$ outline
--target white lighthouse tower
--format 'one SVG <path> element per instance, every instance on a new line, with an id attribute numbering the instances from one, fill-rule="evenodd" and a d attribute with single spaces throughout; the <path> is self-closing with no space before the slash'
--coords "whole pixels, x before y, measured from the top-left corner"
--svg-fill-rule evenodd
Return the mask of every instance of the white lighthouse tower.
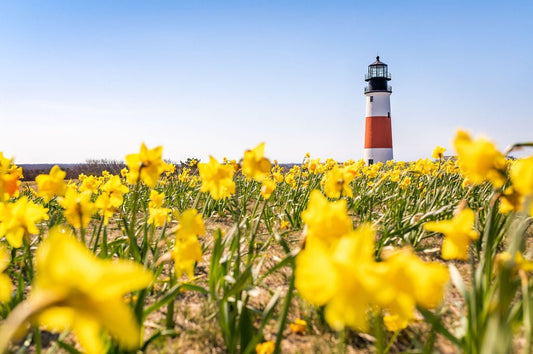
<path id="1" fill-rule="evenodd" d="M 387 65 L 379 60 L 379 56 L 377 56 L 376 61 L 368 66 L 368 72 L 365 76 L 365 80 L 369 84 L 364 88 L 364 93 L 367 99 L 366 106 L 365 140 L 364 149 L 364 160 L 369 164 L 388 161 L 393 159 L 392 136 L 390 106 L 390 96 L 392 92 L 392 88 L 388 83 L 391 78 Z"/>

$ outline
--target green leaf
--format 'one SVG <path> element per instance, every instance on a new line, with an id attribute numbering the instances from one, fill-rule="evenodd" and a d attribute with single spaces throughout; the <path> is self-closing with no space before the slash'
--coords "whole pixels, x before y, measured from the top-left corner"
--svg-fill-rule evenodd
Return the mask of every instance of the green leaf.
<path id="1" fill-rule="evenodd" d="M 464 299 L 467 295 L 467 290 L 461 275 L 455 265 L 450 263 L 448 266 L 452 282 L 454 285 L 458 290 Z"/>

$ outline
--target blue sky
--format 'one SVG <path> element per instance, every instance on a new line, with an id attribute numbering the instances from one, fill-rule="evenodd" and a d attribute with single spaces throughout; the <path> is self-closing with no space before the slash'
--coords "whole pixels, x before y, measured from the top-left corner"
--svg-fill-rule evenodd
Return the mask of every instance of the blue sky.
<path id="1" fill-rule="evenodd" d="M 363 150 L 365 99 L 363 92 L 365 71 L 378 52 L 392 74 L 391 108 L 395 159 L 404 160 L 429 157 L 436 144 L 449 148 L 457 127 L 490 137 L 501 149 L 514 142 L 533 141 L 532 85 L 533 67 L 533 1 L 251 1 L 0 1 L 0 117 L 1 131 L 0 150 L 20 163 L 82 162 L 89 158 L 122 159 L 128 153 L 137 152 L 142 141 L 150 147 L 163 145 L 164 157 L 177 161 L 192 157 L 240 158 L 245 150 L 265 141 L 267 157 L 284 162 L 299 162 L 307 151 L 318 158 L 361 159 Z"/>

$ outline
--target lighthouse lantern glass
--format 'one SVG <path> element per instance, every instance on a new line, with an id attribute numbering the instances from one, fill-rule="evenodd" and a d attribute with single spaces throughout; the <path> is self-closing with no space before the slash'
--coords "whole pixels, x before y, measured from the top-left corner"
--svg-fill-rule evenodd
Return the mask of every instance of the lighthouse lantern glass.
<path id="1" fill-rule="evenodd" d="M 369 76 L 372 77 L 387 77 L 387 69 L 386 65 L 373 65 L 369 67 Z"/>

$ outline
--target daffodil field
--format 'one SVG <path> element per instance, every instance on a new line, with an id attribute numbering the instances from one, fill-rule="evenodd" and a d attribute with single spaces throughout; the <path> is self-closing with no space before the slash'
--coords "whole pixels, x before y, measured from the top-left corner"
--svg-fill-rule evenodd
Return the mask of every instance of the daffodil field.
<path id="1" fill-rule="evenodd" d="M 474 138 L 460 130 L 454 139 L 454 158 L 444 158 L 444 149 L 437 146 L 431 159 L 368 165 L 361 161 L 322 161 L 308 154 L 301 163 L 288 169 L 265 157 L 264 143 L 246 151 L 236 160 L 210 161 L 178 166 L 164 161 L 162 147 L 149 148 L 142 144 L 139 152 L 125 156 L 126 168 L 118 175 L 80 175 L 78 179 L 65 181 L 65 173 L 57 165 L 31 183 L 21 182 L 23 170 L 0 152 L 0 352 L 72 353 L 183 352 L 274 353 L 287 352 L 408 352 L 531 353 L 533 332 L 531 225 L 533 185 L 533 158 L 507 159 L 510 150 L 532 144 L 519 144 L 502 153 L 486 138 Z"/>

